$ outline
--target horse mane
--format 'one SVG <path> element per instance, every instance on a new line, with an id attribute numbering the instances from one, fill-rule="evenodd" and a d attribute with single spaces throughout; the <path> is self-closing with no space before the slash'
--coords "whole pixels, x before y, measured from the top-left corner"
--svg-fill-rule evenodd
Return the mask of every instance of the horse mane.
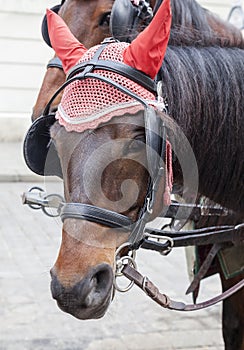
<path id="1" fill-rule="evenodd" d="M 243 179 L 243 157 L 244 141 L 243 137 L 244 129 L 243 113 L 244 109 L 244 82 L 242 74 L 244 70 L 244 51 L 238 48 L 205 47 L 169 46 L 164 61 L 160 74 L 163 84 L 162 93 L 167 99 L 169 115 L 177 122 L 190 142 L 197 160 L 199 171 L 199 192 L 217 202 L 238 212 L 244 212 L 244 202 L 242 196 L 244 188 Z"/>
<path id="2" fill-rule="evenodd" d="M 187 27 L 176 27 L 171 29 L 169 45 L 174 46 L 185 46 L 204 47 L 208 46 L 229 47 L 234 47 L 244 49 L 244 39 L 242 36 L 242 34 L 238 35 L 238 32 L 234 34 L 225 35 L 221 35 L 207 30 L 203 32 L 193 28 Z"/>

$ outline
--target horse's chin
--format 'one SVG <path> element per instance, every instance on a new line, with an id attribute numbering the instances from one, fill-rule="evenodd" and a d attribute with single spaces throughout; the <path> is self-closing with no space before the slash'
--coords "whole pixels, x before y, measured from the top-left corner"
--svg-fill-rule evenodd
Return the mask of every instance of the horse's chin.
<path id="1" fill-rule="evenodd" d="M 109 296 L 108 300 L 107 300 L 102 304 L 98 306 L 90 307 L 88 308 L 81 305 L 73 306 L 62 305 L 61 303 L 57 302 L 59 308 L 63 311 L 70 314 L 71 315 L 80 320 L 86 320 L 97 319 L 102 318 L 105 314 L 109 306 L 111 301 L 111 297 Z"/>
<path id="2" fill-rule="evenodd" d="M 93 306 L 89 307 L 85 307 L 81 305 L 77 305 L 75 306 L 68 304 L 63 305 L 62 303 L 58 302 L 57 303 L 58 307 L 63 311 L 70 314 L 76 318 L 81 320 L 96 319 L 102 318 L 105 314 L 108 309 L 111 302 L 113 298 L 113 293 L 112 291 L 103 302 L 98 305 Z"/>

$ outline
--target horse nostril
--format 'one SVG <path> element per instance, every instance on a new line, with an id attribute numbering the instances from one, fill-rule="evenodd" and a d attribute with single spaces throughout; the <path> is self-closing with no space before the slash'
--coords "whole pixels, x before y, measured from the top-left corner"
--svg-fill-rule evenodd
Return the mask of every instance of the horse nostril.
<path id="1" fill-rule="evenodd" d="M 52 277 L 51 286 L 51 291 L 53 299 L 54 299 L 58 300 L 64 291 L 64 289 L 62 285 L 60 283 L 57 278 L 53 273 L 54 272 L 50 271 Z"/>
<path id="2" fill-rule="evenodd" d="M 99 265 L 91 271 L 90 279 L 89 284 L 89 291 L 84 301 L 84 303 L 87 307 L 94 304 L 98 303 L 103 299 L 107 297 L 107 296 L 110 292 L 112 288 L 113 277 L 113 273 L 111 268 L 109 265 L 105 264 L 100 264 L 102 265 Z"/>
<path id="3" fill-rule="evenodd" d="M 94 280 L 94 283 L 96 283 L 97 288 L 103 289 L 104 288 L 112 281 L 112 271 L 110 266 L 105 264 L 101 266 L 100 267 L 100 268 L 94 275 L 92 279 Z"/>

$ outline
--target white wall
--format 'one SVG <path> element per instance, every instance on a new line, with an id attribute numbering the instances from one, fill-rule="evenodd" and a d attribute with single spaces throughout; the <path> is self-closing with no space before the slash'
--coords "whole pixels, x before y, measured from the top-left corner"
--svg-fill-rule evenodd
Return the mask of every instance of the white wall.
<path id="1" fill-rule="evenodd" d="M 234 0 L 199 0 L 198 2 L 204 7 L 212 11 L 220 16 L 225 19 L 227 19 L 231 6 Z"/>
<path id="2" fill-rule="evenodd" d="M 46 64 L 53 54 L 52 50 L 43 42 L 41 35 L 41 22 L 46 7 L 50 7 L 60 2 L 59 0 L 0 0 L 0 106 L 0 140 L 21 140 L 30 123 L 30 119 L 32 108 L 37 96 L 46 68 Z M 205 7 L 211 9 L 226 18 L 231 4 L 230 0 L 201 0 L 200 3 Z"/>
<path id="3" fill-rule="evenodd" d="M 0 140 L 12 140 L 21 139 L 29 123 L 33 104 L 36 98 L 45 70 L 46 64 L 53 54 L 51 49 L 43 42 L 40 29 L 42 18 L 46 8 L 55 5 L 60 0 L 0 0 L 0 99 Z"/>

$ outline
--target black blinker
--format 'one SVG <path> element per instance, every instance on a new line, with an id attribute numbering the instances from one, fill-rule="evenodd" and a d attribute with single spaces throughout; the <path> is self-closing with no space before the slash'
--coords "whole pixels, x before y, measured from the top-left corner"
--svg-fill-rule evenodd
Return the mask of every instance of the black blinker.
<path id="1" fill-rule="evenodd" d="M 46 15 L 45 15 L 42 22 L 41 28 L 42 36 L 44 40 L 49 47 L 52 47 L 50 40 L 49 34 L 48 32 L 48 28 Z M 64 1 L 62 1 L 62 3 L 51 8 L 52 11 L 56 13 L 58 13 L 62 5 L 63 5 Z"/>

